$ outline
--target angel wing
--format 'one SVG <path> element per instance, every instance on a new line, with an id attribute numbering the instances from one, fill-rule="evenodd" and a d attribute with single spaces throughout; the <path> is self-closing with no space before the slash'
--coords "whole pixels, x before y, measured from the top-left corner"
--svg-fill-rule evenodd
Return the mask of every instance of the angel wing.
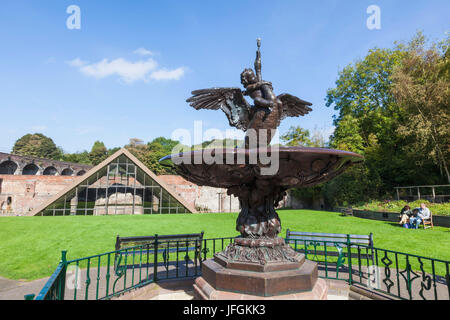
<path id="1" fill-rule="evenodd" d="M 190 105 L 196 109 L 205 109 L 216 110 L 220 108 L 226 115 L 231 126 L 235 127 L 244 131 L 248 130 L 249 122 L 249 115 L 251 106 L 249 104 L 245 99 L 242 92 L 239 88 L 212 88 L 210 89 L 205 89 L 197 90 L 192 92 L 193 96 L 186 100 Z"/>
<path id="2" fill-rule="evenodd" d="M 287 117 L 294 117 L 303 116 L 313 110 L 308 107 L 312 105 L 312 103 L 303 100 L 289 94 L 282 94 L 277 97 L 283 102 L 283 110 L 280 121 Z"/>

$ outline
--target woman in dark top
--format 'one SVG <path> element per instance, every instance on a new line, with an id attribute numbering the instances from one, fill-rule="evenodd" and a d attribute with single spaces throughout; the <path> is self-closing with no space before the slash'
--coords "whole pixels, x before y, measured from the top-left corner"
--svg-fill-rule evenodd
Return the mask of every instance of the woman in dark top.
<path id="1" fill-rule="evenodd" d="M 405 205 L 403 209 L 401 211 L 400 216 L 400 220 L 399 224 L 406 228 L 410 227 L 409 226 L 409 219 L 412 214 L 410 207 L 407 205 Z"/>

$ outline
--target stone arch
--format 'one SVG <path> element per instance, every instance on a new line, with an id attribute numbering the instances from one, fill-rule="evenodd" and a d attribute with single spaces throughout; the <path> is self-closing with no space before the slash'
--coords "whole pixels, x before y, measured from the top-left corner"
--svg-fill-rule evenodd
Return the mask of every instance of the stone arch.
<path id="1" fill-rule="evenodd" d="M 22 175 L 37 175 L 38 171 L 39 171 L 39 167 L 35 164 L 33 163 L 29 163 L 31 164 L 27 164 L 22 170 Z"/>
<path id="2" fill-rule="evenodd" d="M 5 162 L 0 163 L 0 174 L 9 174 L 13 175 L 16 171 L 18 167 L 17 163 L 14 163 L 16 162 L 9 160 L 3 161 Z"/>
<path id="3" fill-rule="evenodd" d="M 52 166 L 47 167 L 43 172 L 43 175 L 48 175 L 53 176 L 57 175 L 58 172 L 56 168 Z"/>
<path id="4" fill-rule="evenodd" d="M 80 170 L 77 174 L 77 176 L 81 176 L 85 174 L 87 172 L 84 170 Z"/>
<path id="5" fill-rule="evenodd" d="M 72 176 L 73 174 L 73 170 L 70 168 L 64 168 L 66 169 L 62 170 L 61 175 L 64 176 Z"/>

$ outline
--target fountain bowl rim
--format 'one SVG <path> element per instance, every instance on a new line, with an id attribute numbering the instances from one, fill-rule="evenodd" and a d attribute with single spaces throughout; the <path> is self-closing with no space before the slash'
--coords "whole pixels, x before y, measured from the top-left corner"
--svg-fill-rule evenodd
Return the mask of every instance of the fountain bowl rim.
<path id="1" fill-rule="evenodd" d="M 217 152 L 217 149 L 224 154 L 240 154 L 244 153 L 248 155 L 252 153 L 262 153 L 266 154 L 272 152 L 273 149 L 275 152 L 284 153 L 290 153 L 313 154 L 319 154 L 334 155 L 342 157 L 349 158 L 354 162 L 360 162 L 364 160 L 364 156 L 353 152 L 341 150 L 324 148 L 306 147 L 298 146 L 294 147 L 288 146 L 290 147 L 266 147 L 249 149 L 239 148 L 210 148 L 177 153 L 168 155 L 160 159 L 159 162 L 170 160 L 177 157 L 181 157 L 185 155 L 190 156 L 208 151 L 212 151 Z"/>

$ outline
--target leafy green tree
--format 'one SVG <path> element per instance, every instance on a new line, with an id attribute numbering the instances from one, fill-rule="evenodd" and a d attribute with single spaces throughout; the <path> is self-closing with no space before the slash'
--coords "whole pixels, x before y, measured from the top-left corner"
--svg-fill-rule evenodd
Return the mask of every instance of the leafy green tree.
<path id="1" fill-rule="evenodd" d="M 181 142 L 177 141 L 162 137 L 158 137 L 149 143 L 149 147 L 150 146 L 153 144 L 158 144 L 162 147 L 162 151 L 168 153 L 165 155 L 171 154 L 173 149 Z"/>
<path id="2" fill-rule="evenodd" d="M 93 146 L 89 154 L 89 159 L 92 165 L 96 165 L 100 163 L 107 158 L 108 154 L 108 151 L 103 142 L 99 141 L 95 141 Z"/>
<path id="3" fill-rule="evenodd" d="M 61 149 L 56 146 L 52 139 L 40 133 L 36 133 L 34 134 L 27 134 L 22 137 L 16 141 L 13 147 L 12 152 L 14 154 L 25 156 L 28 156 L 58 160 L 62 157 Z"/>
<path id="4" fill-rule="evenodd" d="M 421 168 L 424 163 L 431 160 L 439 169 L 440 174 L 450 183 L 449 163 L 450 155 L 450 45 L 449 35 L 441 44 L 435 44 L 426 49 L 426 39 L 420 32 L 406 48 L 406 55 L 401 66 L 396 69 L 393 75 L 394 83 L 393 92 L 396 99 L 407 115 L 407 121 L 401 122 L 396 132 L 409 142 L 401 149 L 411 158 L 416 158 L 418 154 L 426 157 L 415 161 Z"/>
<path id="5" fill-rule="evenodd" d="M 310 138 L 310 134 L 309 130 L 301 128 L 300 126 L 295 126 L 297 127 L 290 127 L 289 131 L 280 137 L 280 140 L 286 143 L 287 146 L 311 146 L 312 142 Z"/>
<path id="6" fill-rule="evenodd" d="M 403 161 L 398 161 L 396 151 L 402 140 L 395 134 L 400 114 L 400 110 L 391 92 L 392 82 L 391 76 L 395 67 L 401 63 L 403 52 L 396 49 L 381 49 L 377 48 L 369 51 L 366 57 L 344 68 L 340 73 L 335 88 L 327 90 L 326 107 L 332 107 L 340 113 L 334 119 L 335 131 L 330 140 L 330 144 L 332 148 L 351 151 L 365 155 L 366 161 L 358 168 L 353 168 L 324 186 L 324 194 L 328 203 L 362 201 L 371 195 L 378 196 L 387 192 L 397 183 L 396 176 L 401 175 L 405 167 Z M 381 179 L 385 184 L 378 184 Z"/>
<path id="7" fill-rule="evenodd" d="M 129 144 L 124 147 L 128 150 L 142 162 L 153 172 L 158 175 L 169 174 L 177 174 L 173 167 L 167 167 L 160 164 L 159 160 L 165 156 L 171 154 L 174 147 L 180 142 L 169 139 L 163 137 L 159 137 L 145 145 L 136 145 L 138 144 L 133 145 Z"/>
<path id="8" fill-rule="evenodd" d="M 315 147 L 322 148 L 326 146 L 325 140 L 323 135 L 319 130 L 315 129 L 312 135 L 309 130 L 301 128 L 300 126 L 295 126 L 297 127 L 291 126 L 288 132 L 281 136 L 280 140 L 286 143 L 287 146 L 294 146 Z"/>
<path id="9" fill-rule="evenodd" d="M 426 52 L 420 32 L 408 45 L 397 45 L 392 49 L 372 49 L 365 58 L 344 68 L 339 74 L 336 87 L 328 90 L 326 101 L 328 107 L 332 106 L 340 113 L 334 119 L 335 131 L 330 141 L 331 147 L 356 152 L 365 156 L 365 162 L 360 167 L 351 169 L 324 186 L 324 192 L 330 202 L 348 202 L 363 201 L 369 198 L 384 198 L 392 196 L 394 186 L 438 183 L 440 179 L 431 155 L 435 155 L 435 163 L 441 162 L 441 168 L 445 171 L 443 157 L 439 157 L 439 148 L 444 149 L 445 134 L 440 135 L 435 130 L 433 136 L 433 125 L 444 133 L 443 123 L 448 127 L 448 117 L 443 116 L 446 110 L 448 116 L 448 77 L 442 76 L 440 81 L 431 80 L 438 78 L 438 74 L 444 74 L 445 62 L 441 61 L 440 68 L 436 52 L 428 62 L 418 52 Z M 434 105 L 438 105 L 438 109 L 442 111 L 439 117 L 444 120 L 439 123 L 432 113 Z M 432 88 L 438 89 L 433 96 L 423 94 Z M 419 110 L 418 105 L 422 108 L 423 116 Z"/>
<path id="10" fill-rule="evenodd" d="M 62 161 L 77 163 L 86 164 L 91 164 L 91 161 L 89 157 L 89 152 L 85 151 L 81 151 L 83 152 L 69 153 L 64 153 L 61 159 L 62 159 Z"/>

